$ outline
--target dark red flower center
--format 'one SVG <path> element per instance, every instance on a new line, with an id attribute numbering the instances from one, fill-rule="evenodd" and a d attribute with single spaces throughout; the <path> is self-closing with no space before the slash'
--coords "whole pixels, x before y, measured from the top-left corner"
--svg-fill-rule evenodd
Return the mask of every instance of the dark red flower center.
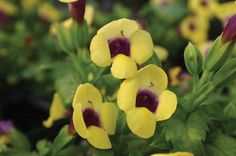
<path id="1" fill-rule="evenodd" d="M 113 57 L 119 54 L 123 54 L 127 56 L 130 56 L 130 43 L 129 39 L 123 37 L 119 37 L 117 38 L 111 39 L 108 41 L 109 45 L 110 53 L 111 53 L 111 57 Z"/>
<path id="2" fill-rule="evenodd" d="M 155 112 L 157 108 L 159 101 L 158 103 L 158 99 L 156 95 L 152 92 L 148 90 L 144 89 L 139 91 L 138 92 L 136 98 L 136 107 L 144 107 L 151 111 L 151 112 Z"/>
<path id="3" fill-rule="evenodd" d="M 100 121 L 99 116 L 94 110 L 90 108 L 86 108 L 83 112 L 83 115 L 84 121 L 86 125 L 86 127 L 93 126 L 100 127 Z"/>
<path id="4" fill-rule="evenodd" d="M 206 0 L 201 0 L 201 4 L 203 7 L 207 7 L 208 5 L 208 1 Z"/>
<path id="5" fill-rule="evenodd" d="M 189 24 L 189 28 L 192 32 L 193 31 L 196 29 L 196 25 L 192 22 L 190 23 Z"/>

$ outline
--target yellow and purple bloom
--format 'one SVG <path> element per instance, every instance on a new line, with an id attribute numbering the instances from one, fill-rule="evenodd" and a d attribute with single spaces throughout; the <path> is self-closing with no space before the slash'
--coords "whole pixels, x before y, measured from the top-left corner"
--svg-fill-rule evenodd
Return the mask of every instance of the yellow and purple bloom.
<path id="1" fill-rule="evenodd" d="M 189 0 L 188 3 L 188 5 L 190 9 L 193 13 L 205 18 L 210 18 L 214 16 L 214 11 L 218 5 L 217 1 L 215 0 Z"/>
<path id="2" fill-rule="evenodd" d="M 189 40 L 193 42 L 194 43 L 199 44 L 203 42 L 207 41 L 208 37 L 209 21 L 204 18 L 203 18 L 200 16 L 195 15 L 191 15 L 187 17 L 181 22 L 180 27 L 181 34 L 184 38 Z"/>
<path id="3" fill-rule="evenodd" d="M 108 149 L 112 148 L 111 141 L 110 143 L 109 135 L 115 135 L 117 116 L 118 118 L 118 112 L 116 107 L 115 104 L 107 102 L 103 103 L 102 100 L 102 96 L 98 89 L 93 86 L 92 84 L 86 83 L 78 86 L 73 101 L 73 120 L 74 126 L 76 131 L 82 138 L 87 139 L 88 142 L 95 147 L 101 149 Z"/>
<path id="4" fill-rule="evenodd" d="M 4 23 L 8 21 L 8 17 L 16 14 L 17 10 L 16 6 L 15 6 L 7 0 L 0 0 L 0 23 Z"/>
<path id="5" fill-rule="evenodd" d="M 77 23 L 82 23 L 84 21 L 85 7 L 85 0 L 59 0 L 59 1 L 64 3 L 68 3 L 69 10 L 74 21 L 79 22 Z"/>
<path id="6" fill-rule="evenodd" d="M 195 156 L 191 153 L 187 152 L 176 152 L 174 153 L 163 153 L 153 154 L 150 156 Z"/>
<path id="7" fill-rule="evenodd" d="M 169 74 L 171 85 L 173 85 L 173 86 L 181 84 L 183 82 L 191 79 L 191 77 L 188 73 L 188 72 L 183 70 L 181 67 L 178 66 L 170 68 L 169 72 L 168 72 Z"/>
<path id="8" fill-rule="evenodd" d="M 125 19 L 120 19 L 109 23 L 100 29 L 97 33 L 93 38 L 91 42 L 90 48 L 91 54 L 91 59 L 97 66 L 104 67 L 109 66 L 112 64 L 111 68 L 111 72 L 113 76 L 119 79 L 129 78 L 133 76 L 137 71 L 137 64 L 142 64 L 148 60 L 152 56 L 154 47 L 152 39 L 149 33 L 145 31 L 140 29 L 140 25 L 136 21 L 127 19 L 123 18 Z"/>
<path id="9" fill-rule="evenodd" d="M 228 21 L 229 18 L 236 14 L 236 6 L 235 2 L 224 2 L 226 3 L 221 3 L 218 5 L 217 6 L 215 10 L 215 14 L 220 20 L 224 22 L 227 21 Z"/>
<path id="10" fill-rule="evenodd" d="M 0 145 L 3 144 L 8 144 L 10 141 L 10 134 L 13 129 L 13 123 L 10 121 L 0 121 Z"/>
<path id="11" fill-rule="evenodd" d="M 167 75 L 163 70 L 155 65 L 151 64 L 141 69 L 135 74 L 133 78 L 127 79 L 121 84 L 118 94 L 117 99 L 118 104 L 119 108 L 125 112 L 126 116 L 127 124 L 129 128 L 133 133 L 142 138 L 150 138 L 154 134 L 156 126 L 156 121 L 161 121 L 169 119 L 175 111 L 177 106 L 177 100 L 176 96 L 172 91 L 166 90 L 168 83 Z"/>
<path id="12" fill-rule="evenodd" d="M 157 55 L 161 62 L 165 62 L 167 60 L 168 56 L 169 55 L 168 50 L 163 47 L 159 46 L 155 45 L 157 46 L 154 46 L 154 51 L 156 55 Z"/>

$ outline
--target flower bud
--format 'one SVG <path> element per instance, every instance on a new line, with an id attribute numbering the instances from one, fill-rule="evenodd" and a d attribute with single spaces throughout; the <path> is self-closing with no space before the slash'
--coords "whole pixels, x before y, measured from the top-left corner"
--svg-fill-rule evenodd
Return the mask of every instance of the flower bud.
<path id="1" fill-rule="evenodd" d="M 196 75 L 200 73 L 202 69 L 203 63 L 203 58 L 201 52 L 197 49 L 199 48 L 195 47 L 192 43 L 189 43 L 185 50 L 184 55 L 185 63 L 188 70 L 192 75 Z"/>
<path id="2" fill-rule="evenodd" d="M 85 7 L 85 0 L 78 0 L 74 2 L 68 4 L 69 10 L 74 21 L 79 22 L 77 23 L 82 23 L 84 21 Z"/>
<path id="3" fill-rule="evenodd" d="M 231 17 L 224 30 L 222 36 L 222 42 L 224 43 L 230 41 L 228 42 L 232 41 L 236 42 L 236 15 L 235 15 Z"/>

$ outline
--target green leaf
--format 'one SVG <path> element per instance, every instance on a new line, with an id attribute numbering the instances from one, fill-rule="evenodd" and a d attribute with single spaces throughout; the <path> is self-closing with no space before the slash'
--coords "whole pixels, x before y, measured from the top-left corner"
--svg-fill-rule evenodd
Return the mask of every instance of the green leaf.
<path id="1" fill-rule="evenodd" d="M 222 133 L 214 133 L 209 136 L 207 140 L 208 144 L 206 145 L 206 149 L 208 156 L 235 156 L 236 154 L 236 139 L 233 138 Z"/>
<path id="2" fill-rule="evenodd" d="M 14 148 L 24 150 L 30 150 L 30 144 L 28 140 L 24 134 L 19 131 L 15 129 L 13 129 L 10 136 L 11 140 L 11 144 Z"/>
<path id="3" fill-rule="evenodd" d="M 63 127 L 60 131 L 56 138 L 54 139 L 53 144 L 53 155 L 56 156 L 57 153 L 65 146 L 73 139 L 73 135 L 69 134 L 68 131 L 68 125 L 67 125 Z"/>
<path id="4" fill-rule="evenodd" d="M 236 119 L 236 102 L 232 102 L 227 105 L 226 106 L 224 109 L 224 111 L 223 111 L 225 116 L 228 118 L 232 118 Z"/>
<path id="5" fill-rule="evenodd" d="M 142 65 L 143 67 L 149 64 L 154 64 L 158 66 L 158 67 L 162 67 L 161 61 L 159 59 L 155 53 L 154 51 L 153 54 L 151 58 L 143 64 Z"/>
<path id="6" fill-rule="evenodd" d="M 40 155 L 45 155 L 49 153 L 52 147 L 52 144 L 46 140 L 41 140 L 37 142 L 36 146 L 38 151 Z"/>
<path id="7" fill-rule="evenodd" d="M 111 150 L 104 150 L 94 149 L 93 152 L 92 156 L 114 156 L 114 152 Z"/>
<path id="8" fill-rule="evenodd" d="M 175 151 L 187 151 L 192 152 L 197 156 L 204 156 L 205 154 L 204 147 L 202 141 L 204 141 L 206 137 L 206 133 L 208 130 L 208 125 L 207 127 L 208 120 L 206 115 L 205 112 L 201 111 L 202 110 L 198 110 L 194 112 L 188 117 L 186 121 L 184 121 L 180 118 L 177 116 L 175 116 L 165 123 L 163 123 L 164 125 L 164 130 L 167 141 L 170 141 L 173 145 Z"/>

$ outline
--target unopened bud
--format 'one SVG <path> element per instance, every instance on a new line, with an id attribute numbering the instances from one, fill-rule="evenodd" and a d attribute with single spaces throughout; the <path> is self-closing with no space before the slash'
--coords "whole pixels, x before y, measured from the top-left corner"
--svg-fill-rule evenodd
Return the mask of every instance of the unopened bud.
<path id="1" fill-rule="evenodd" d="M 224 30 L 222 36 L 222 42 L 224 43 L 233 41 L 236 42 L 236 15 L 235 15 L 231 17 Z"/>

